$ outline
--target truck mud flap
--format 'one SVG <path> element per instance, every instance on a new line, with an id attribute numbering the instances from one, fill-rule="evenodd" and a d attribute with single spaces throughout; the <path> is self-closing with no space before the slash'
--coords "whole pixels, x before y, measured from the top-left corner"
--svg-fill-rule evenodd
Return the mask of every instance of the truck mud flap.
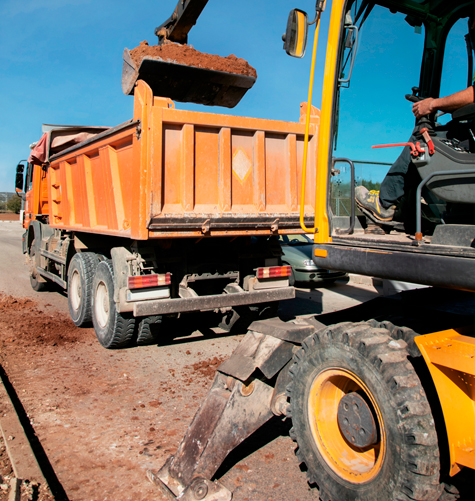
<path id="1" fill-rule="evenodd" d="M 284 287 L 286 288 L 270 289 L 241 293 L 213 295 L 189 298 L 180 298 L 168 300 L 161 300 L 145 301 L 134 304 L 133 314 L 137 317 L 144 316 L 169 314 L 173 313 L 208 310 L 212 310 L 216 308 L 231 307 L 292 299 L 296 296 L 294 287 Z"/>

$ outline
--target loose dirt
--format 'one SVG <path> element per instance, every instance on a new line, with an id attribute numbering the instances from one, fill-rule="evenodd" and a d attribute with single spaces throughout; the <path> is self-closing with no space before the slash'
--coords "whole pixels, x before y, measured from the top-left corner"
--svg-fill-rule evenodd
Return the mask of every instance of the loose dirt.
<path id="1" fill-rule="evenodd" d="M 223 57 L 200 52 L 194 49 L 192 46 L 173 43 L 168 43 L 163 45 L 149 46 L 148 41 L 142 41 L 139 46 L 131 50 L 130 54 L 137 68 L 139 68 L 142 61 L 145 57 L 155 59 L 196 67 L 249 76 L 257 78 L 257 71 L 246 61 L 233 55 Z"/>
<path id="2" fill-rule="evenodd" d="M 14 477 L 14 473 L 12 467 L 1 432 L 0 435 L 0 501 L 8 501 L 12 499 L 11 486 L 11 482 Z M 19 501 L 55 501 L 51 495 L 47 490 L 46 486 L 40 486 L 37 484 L 24 479 L 21 484 Z"/>
<path id="3" fill-rule="evenodd" d="M 51 307 L 33 300 L 0 293 L 0 363 L 17 393 L 65 495 L 56 497 L 56 501 L 165 501 L 155 486 L 147 481 L 146 470 L 157 471 L 170 455 L 174 454 L 211 384 L 217 367 L 236 347 L 242 336 L 216 335 L 205 315 L 188 316 L 174 320 L 173 325 L 164 324 L 160 346 L 137 347 L 126 350 L 105 350 L 98 343 L 92 328 L 76 328 L 65 313 L 52 311 Z M 217 478 L 234 493 L 233 501 L 315 501 L 315 492 L 310 491 L 294 454 L 294 445 L 289 436 L 289 424 L 280 420 L 273 420 L 230 455 L 218 472 Z M 36 294 L 40 301 L 48 295 Z"/>
<path id="4" fill-rule="evenodd" d="M 0 432 L 0 501 L 7 501 L 8 497 L 9 483 L 12 476 L 13 472 L 11 465 L 4 443 L 2 436 Z"/>
<path id="5" fill-rule="evenodd" d="M 0 313 L 2 320 L 6 324 L 0 338 L 0 350 L 6 344 L 16 343 L 18 345 L 34 347 L 43 344 L 53 346 L 68 344 L 79 341 L 81 332 L 73 323 L 70 319 L 65 319 L 56 315 L 46 314 L 39 308 L 35 302 L 29 299 L 0 295 Z M 25 311 L 29 313 L 25 316 Z"/>

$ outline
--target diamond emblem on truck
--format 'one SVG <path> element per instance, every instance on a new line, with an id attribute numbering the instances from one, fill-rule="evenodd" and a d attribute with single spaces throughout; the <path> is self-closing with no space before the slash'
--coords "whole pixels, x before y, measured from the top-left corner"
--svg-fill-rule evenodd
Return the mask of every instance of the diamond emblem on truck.
<path id="1" fill-rule="evenodd" d="M 233 156 L 232 163 L 232 169 L 235 175 L 237 176 L 241 183 L 243 183 L 249 175 L 252 169 L 252 163 L 249 159 L 244 151 L 240 147 Z"/>

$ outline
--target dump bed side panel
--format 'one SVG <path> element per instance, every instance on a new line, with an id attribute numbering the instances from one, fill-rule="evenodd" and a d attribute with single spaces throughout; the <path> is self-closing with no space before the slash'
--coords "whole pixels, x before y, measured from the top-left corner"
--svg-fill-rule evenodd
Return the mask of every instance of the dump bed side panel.
<path id="1" fill-rule="evenodd" d="M 49 213 L 51 226 L 64 229 L 115 235 L 130 236 L 131 217 L 133 206 L 131 191 L 134 175 L 133 142 L 137 124 L 129 124 L 121 130 L 116 131 L 86 145 L 72 150 L 52 161 L 48 169 L 49 181 Z"/>

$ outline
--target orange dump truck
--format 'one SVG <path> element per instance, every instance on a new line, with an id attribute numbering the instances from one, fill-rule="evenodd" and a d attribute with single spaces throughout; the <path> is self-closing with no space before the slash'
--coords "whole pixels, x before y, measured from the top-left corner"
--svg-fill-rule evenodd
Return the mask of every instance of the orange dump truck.
<path id="1" fill-rule="evenodd" d="M 143 343 L 152 341 L 163 316 L 192 311 L 214 310 L 222 316 L 222 326 L 229 329 L 239 316 L 270 311 L 277 301 L 294 297 L 294 288 L 289 286 L 290 267 L 281 265 L 278 235 L 301 232 L 299 223 L 300 185 L 305 124 L 177 110 L 171 100 L 154 96 L 146 82 L 139 81 L 135 90 L 133 119 L 114 128 L 77 127 L 51 128 L 33 150 L 26 167 L 21 163 L 17 169 L 17 192 L 25 191 L 25 209 L 23 251 L 28 256 L 31 284 L 36 291 L 53 281 L 67 290 L 71 318 L 78 327 L 93 321 L 98 340 L 107 348 L 125 346 L 134 341 Z M 315 176 L 315 171 L 307 176 L 306 214 L 314 212 Z M 315 136 L 319 118 L 314 115 L 310 130 L 309 163 L 315 165 L 316 145 Z"/>

